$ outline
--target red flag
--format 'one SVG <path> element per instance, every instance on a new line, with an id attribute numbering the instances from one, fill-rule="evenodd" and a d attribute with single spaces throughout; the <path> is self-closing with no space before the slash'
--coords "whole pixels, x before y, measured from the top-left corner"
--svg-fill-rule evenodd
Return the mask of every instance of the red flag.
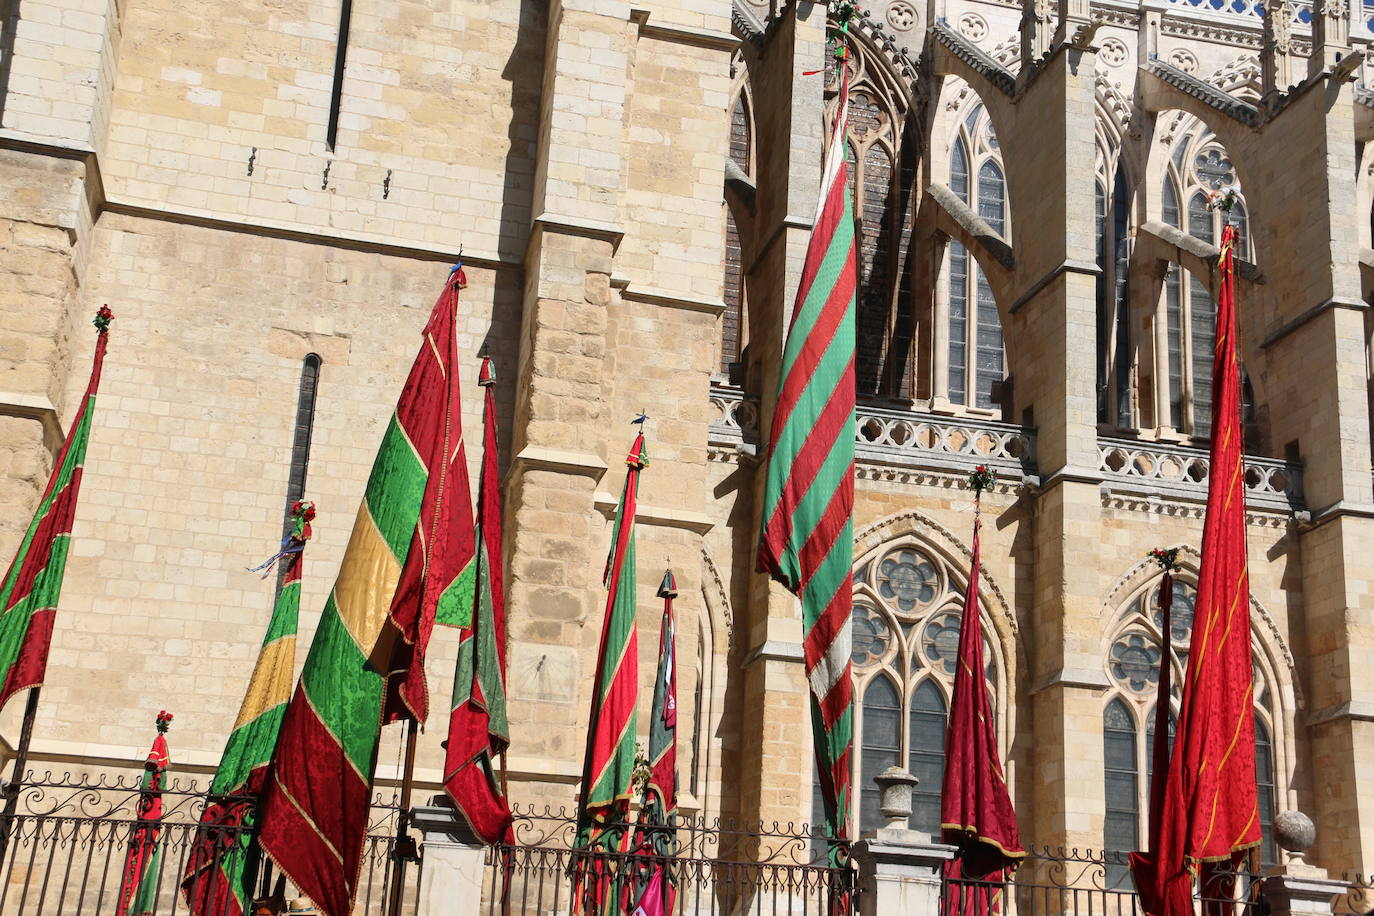
<path id="1" fill-rule="evenodd" d="M 466 277 L 459 264 L 452 269 L 452 277 L 439 301 L 444 303 L 443 321 L 430 320 L 428 340 L 439 376 L 427 380 L 431 390 L 412 391 L 410 379 L 401 401 L 414 392 L 420 401 L 410 420 L 411 443 L 429 471 L 409 551 L 389 609 L 387 633 L 391 636 L 384 723 L 412 719 L 423 726 L 428 714 L 428 693 L 424 667 L 425 652 L 436 620 L 453 616 L 452 609 L 470 608 L 476 575 L 472 506 L 461 421 L 461 400 L 455 325 L 459 290 L 466 287 Z M 385 634 L 376 647 L 379 652 L 387 652 L 388 640 Z"/>
<path id="2" fill-rule="evenodd" d="M 161 710 L 156 719 L 157 733 L 146 761 L 137 813 L 138 820 L 132 828 L 123 870 L 117 903 L 117 916 L 149 916 L 157 910 L 157 899 L 160 880 L 162 849 L 161 839 L 163 806 L 161 792 L 170 757 L 165 734 L 173 718 L 170 713 Z"/>
<path id="3" fill-rule="evenodd" d="M 978 599 L 980 564 L 980 521 L 975 522 L 972 562 L 961 622 L 956 674 L 946 740 L 946 762 L 942 788 L 941 825 L 944 842 L 960 847 L 960 854 L 946 866 L 945 915 L 985 916 L 999 911 L 1003 881 L 1026 854 L 1019 841 L 1018 825 L 1000 762 L 986 680 L 982 630 Z"/>
<path id="4" fill-rule="evenodd" d="M 494 391 L 495 378 L 490 359 L 483 358 L 478 384 L 484 388 L 484 445 L 478 500 L 477 583 L 467 623 L 462 629 L 456 667 L 446 748 L 444 788 L 476 834 L 486 843 L 513 843 L 511 810 L 494 772 L 493 760 L 510 745 L 505 696 L 505 615 L 502 567 L 502 535 L 496 411 Z"/>
<path id="5" fill-rule="evenodd" d="M 1137 871 L 1137 883 L 1150 882 L 1157 916 L 1191 916 L 1191 876 L 1199 863 L 1231 861 L 1261 842 L 1255 767 L 1252 670 L 1244 509 L 1244 492 L 1234 288 L 1235 227 L 1223 228 L 1213 374 L 1215 392 L 1207 509 L 1202 544 L 1202 560 L 1191 641 L 1175 743 L 1166 778 L 1154 868 Z"/>
<path id="6" fill-rule="evenodd" d="M 676 881 L 671 860 L 677 855 L 676 824 L 678 785 L 676 763 L 677 694 L 674 599 L 678 594 L 675 577 L 670 570 L 666 570 L 657 594 L 664 600 L 659 653 L 649 731 L 648 775 L 644 783 L 640 813 L 631 847 L 630 864 L 634 872 L 627 884 L 630 905 L 635 916 L 665 916 L 673 911 L 676 894 Z"/>
<path id="7" fill-rule="evenodd" d="M 1172 626 L 1171 607 L 1172 603 L 1173 579 L 1171 571 L 1167 567 L 1160 585 L 1159 597 L 1162 642 L 1155 715 L 1154 742 L 1152 749 L 1152 770 L 1149 794 L 1148 851 L 1131 853 L 1130 863 L 1143 910 L 1151 915 L 1161 913 L 1158 891 L 1153 875 L 1153 861 L 1159 850 L 1160 832 L 1169 762 L 1169 710 L 1172 690 L 1171 686 L 1172 666 L 1168 648 Z"/>

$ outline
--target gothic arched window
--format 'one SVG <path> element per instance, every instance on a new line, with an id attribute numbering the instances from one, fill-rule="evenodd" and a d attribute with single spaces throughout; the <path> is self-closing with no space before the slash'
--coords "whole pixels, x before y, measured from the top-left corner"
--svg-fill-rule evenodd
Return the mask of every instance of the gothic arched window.
<path id="1" fill-rule="evenodd" d="M 946 271 L 948 364 L 947 394 L 950 403 L 987 409 L 995 408 L 994 387 L 1003 380 L 1006 371 L 1001 323 L 990 283 L 966 248 L 957 241 L 949 242 Z M 1007 196 L 997 137 L 981 103 L 976 103 L 960 121 L 950 154 L 950 189 L 1004 238 L 1007 234 Z"/>
<path id="2" fill-rule="evenodd" d="M 904 766 L 920 780 L 914 794 L 910 828 L 938 836 L 940 829 L 940 798 L 945 759 L 944 744 L 948 706 L 954 678 L 966 575 L 924 546 L 906 539 L 881 546 L 856 565 L 852 627 L 852 659 L 855 684 L 854 796 L 857 800 L 857 828 L 862 832 L 882 825 L 874 776 L 890 766 Z M 988 683 L 999 718 L 1000 652 L 985 638 Z M 813 804 L 813 818 L 821 819 L 818 797 Z M 992 630 L 984 616 L 984 634 Z"/>
<path id="3" fill-rule="evenodd" d="M 1168 410 L 1162 417 L 1164 424 L 1202 440 L 1209 436 L 1211 427 L 1213 345 L 1215 341 L 1216 307 L 1204 278 L 1196 277 L 1171 263 L 1165 278 L 1164 315 L 1167 343 L 1167 367 L 1157 366 L 1157 372 L 1167 368 Z M 1209 244 L 1220 244 L 1221 231 L 1228 218 L 1238 231 L 1238 257 L 1248 257 L 1247 209 L 1240 191 L 1233 163 L 1214 135 L 1202 127 L 1180 138 L 1167 167 L 1161 194 L 1163 221 Z M 1239 197 L 1230 214 L 1208 207 L 1208 193 L 1234 187 Z"/>
<path id="4" fill-rule="evenodd" d="M 1157 606 L 1161 578 L 1156 578 L 1130 598 L 1106 654 L 1106 672 L 1112 685 L 1107 695 L 1103 713 L 1105 821 L 1103 843 L 1108 863 L 1107 878 L 1111 887 L 1125 886 L 1128 880 L 1127 856 L 1131 851 L 1144 849 L 1147 841 L 1149 798 L 1161 646 L 1166 642 L 1161 635 L 1162 615 Z M 1272 686 L 1265 666 L 1261 664 L 1258 641 L 1252 633 L 1255 710 L 1256 766 L 1262 834 L 1262 859 L 1266 865 L 1275 862 L 1272 824 L 1276 801 L 1276 761 L 1272 725 L 1276 713 Z M 1194 582 L 1175 578 L 1167 650 L 1171 670 L 1170 747 L 1173 740 L 1177 707 L 1187 666 L 1197 594 Z"/>
<path id="5" fill-rule="evenodd" d="M 725 207 L 726 227 L 723 293 L 725 308 L 721 320 L 719 362 L 718 369 L 720 377 L 731 384 L 741 384 L 743 351 L 748 341 L 747 310 L 747 293 L 744 275 L 743 248 L 739 227 L 739 216 L 728 196 Z M 738 53 L 731 63 L 732 73 L 737 82 L 736 95 L 730 108 L 727 159 L 746 177 L 754 176 L 753 123 L 749 92 L 742 58 Z"/>
<path id="6" fill-rule="evenodd" d="M 915 176 L 919 147 L 916 119 L 908 117 L 910 100 L 889 65 L 865 43 L 850 36 L 850 99 L 846 137 L 858 259 L 858 288 L 856 298 L 856 380 L 858 396 L 915 398 L 915 311 L 911 271 L 907 261 L 915 217 Z M 837 95 L 831 97 L 826 107 L 827 124 L 833 117 Z M 836 92 L 838 87 L 832 79 L 827 91 Z"/>
<path id="7" fill-rule="evenodd" d="M 1124 428 L 1132 424 L 1131 379 L 1131 345 L 1128 294 L 1130 190 L 1119 155 L 1099 133 L 1097 148 L 1097 165 L 1095 187 L 1095 204 L 1098 278 L 1097 283 L 1097 400 L 1098 422 Z"/>

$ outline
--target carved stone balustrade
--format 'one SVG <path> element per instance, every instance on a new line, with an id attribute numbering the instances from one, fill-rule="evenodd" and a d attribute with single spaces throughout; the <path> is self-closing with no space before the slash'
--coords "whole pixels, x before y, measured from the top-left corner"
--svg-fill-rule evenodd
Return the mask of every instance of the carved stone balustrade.
<path id="1" fill-rule="evenodd" d="M 995 470 L 1001 486 L 1012 486 L 1035 477 L 1034 434 L 1018 426 L 980 418 L 955 418 L 918 412 L 860 405 L 856 413 L 856 455 L 860 479 L 896 479 L 908 482 L 958 482 L 979 464 Z M 718 460 L 731 460 L 736 452 L 756 454 L 761 445 L 756 402 L 735 390 L 713 387 L 710 400 L 716 412 L 709 429 L 709 442 Z"/>
<path id="2" fill-rule="evenodd" d="M 1205 502 L 1209 475 L 1209 454 L 1203 449 L 1153 442 L 1106 438 L 1099 438 L 1099 470 L 1103 476 L 1103 491 L 1108 493 L 1181 502 Z M 1247 508 L 1289 513 L 1304 508 L 1301 481 L 1301 467 L 1280 460 L 1247 456 L 1244 460 L 1244 479 Z"/>

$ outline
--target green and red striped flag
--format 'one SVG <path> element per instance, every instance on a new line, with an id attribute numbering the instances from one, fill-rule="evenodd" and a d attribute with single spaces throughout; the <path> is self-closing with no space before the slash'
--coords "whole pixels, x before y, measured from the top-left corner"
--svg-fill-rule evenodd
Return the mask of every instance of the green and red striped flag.
<path id="1" fill-rule="evenodd" d="M 181 886 L 190 911 L 197 916 L 241 916 L 248 911 L 260 856 L 257 842 L 254 798 L 261 794 L 291 692 L 295 661 L 303 551 L 315 513 L 313 502 L 299 501 L 292 506 L 293 529 L 279 555 L 287 563 L 263 643 L 236 720 L 209 790 L 213 801 L 203 811 L 193 846 L 189 851 Z"/>
<path id="2" fill-rule="evenodd" d="M 486 843 L 513 842 L 511 810 L 494 772 L 494 760 L 510 743 L 505 697 L 505 612 L 502 566 L 502 531 L 494 372 L 489 358 L 483 358 L 478 383 L 484 390 L 484 446 L 478 499 L 477 584 L 470 618 L 461 631 L 446 747 L 444 788 L 476 834 Z"/>
<path id="3" fill-rule="evenodd" d="M 327 916 L 349 914 L 357 888 L 380 730 L 384 722 L 413 715 L 422 721 L 428 703 L 422 667 L 424 651 L 439 606 L 471 606 L 474 571 L 473 531 L 467 467 L 461 432 L 455 317 L 464 274 L 456 267 L 429 316 L 419 351 L 375 459 L 338 577 L 327 601 L 298 684 L 284 718 L 261 809 L 260 845 L 293 884 Z"/>
<path id="4" fill-rule="evenodd" d="M 586 853 L 575 858 L 573 901 L 577 913 L 600 914 L 610 903 L 610 868 L 604 854 L 619 851 L 627 822 L 635 767 L 637 727 L 638 673 L 636 609 L 635 526 L 638 476 L 648 461 L 642 429 L 637 435 L 626 458 L 628 471 L 613 531 L 611 549 L 603 576 L 608 593 L 592 699 L 574 848 Z"/>
<path id="5" fill-rule="evenodd" d="M 855 437 L 855 242 L 845 156 L 849 70 L 841 65 L 841 88 L 825 164 L 819 205 L 785 345 L 777 401 L 773 412 L 758 566 L 802 599 L 804 663 L 811 689 L 816 762 L 830 836 L 848 838 L 852 736 L 852 690 L 850 673 Z"/>
<path id="6" fill-rule="evenodd" d="M 41 500 L 0 587 L 0 709 L 19 691 L 43 684 L 57 605 L 60 595 L 97 392 L 108 341 L 108 327 L 114 315 L 107 306 L 101 306 L 94 320 L 98 335 L 88 387 L 66 439 L 56 457 L 53 470 Z"/>
<path id="7" fill-rule="evenodd" d="M 157 734 L 150 749 L 141 781 L 137 818 L 132 827 L 118 894 L 116 916 L 150 916 L 157 911 L 163 845 L 161 841 L 163 805 L 161 793 L 166 773 L 171 761 L 165 734 L 174 716 L 161 710 L 156 719 Z"/>
<path id="8" fill-rule="evenodd" d="M 631 916 L 667 916 L 673 912 L 676 895 L 676 873 L 671 861 L 677 854 L 676 824 L 678 783 L 676 760 L 677 710 L 676 631 L 673 601 L 678 595 L 675 577 L 671 570 L 665 570 L 658 592 L 664 603 L 661 625 L 660 643 L 649 729 L 648 773 L 644 781 L 641 806 L 632 845 L 634 873 L 629 883 Z"/>

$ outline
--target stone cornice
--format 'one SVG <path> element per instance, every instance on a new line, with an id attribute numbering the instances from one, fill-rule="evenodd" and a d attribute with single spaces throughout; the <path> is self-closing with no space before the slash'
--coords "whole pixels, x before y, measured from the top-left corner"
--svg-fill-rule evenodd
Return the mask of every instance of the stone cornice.
<path id="1" fill-rule="evenodd" d="M 1183 93 L 1200 101 L 1248 128 L 1256 126 L 1260 119 L 1259 110 L 1254 106 L 1194 76 L 1158 59 L 1152 59 L 1143 69 Z"/>
<path id="2" fill-rule="evenodd" d="M 1009 98 L 1014 97 L 1016 89 L 1016 77 L 1009 71 L 981 49 L 950 28 L 948 24 L 942 21 L 934 24 L 930 29 L 930 36 L 949 51 L 952 55 L 970 67 L 985 79 L 988 84 L 1000 91 Z"/>
<path id="3" fill-rule="evenodd" d="M 1349 309 L 1355 311 L 1369 311 L 1369 305 L 1361 300 L 1338 297 L 1332 297 L 1316 304 L 1294 318 L 1286 322 L 1265 337 L 1259 345 L 1261 351 L 1266 350 L 1326 312 L 1335 309 Z"/>
<path id="4" fill-rule="evenodd" d="M 604 460 L 594 454 L 528 445 L 513 458 L 514 467 L 520 469 L 534 469 L 558 471 L 599 480 L 608 468 Z"/>
<path id="5" fill-rule="evenodd" d="M 638 24 L 640 37 L 719 50 L 732 50 L 739 44 L 739 39 L 732 34 L 708 29 L 697 28 L 673 24 L 657 24 L 651 21 L 652 13 L 649 9 L 636 8 L 631 10 L 631 19 Z"/>
<path id="6" fill-rule="evenodd" d="M 726 308 L 723 299 L 700 298 L 637 284 L 627 283 L 621 291 L 622 299 L 690 311 L 700 312 L 715 316 L 721 314 Z"/>
<path id="7" fill-rule="evenodd" d="M 43 428 L 45 446 L 55 452 L 64 438 L 62 427 L 55 407 L 46 396 L 5 391 L 0 391 L 0 415 L 35 420 L 39 421 Z"/>

